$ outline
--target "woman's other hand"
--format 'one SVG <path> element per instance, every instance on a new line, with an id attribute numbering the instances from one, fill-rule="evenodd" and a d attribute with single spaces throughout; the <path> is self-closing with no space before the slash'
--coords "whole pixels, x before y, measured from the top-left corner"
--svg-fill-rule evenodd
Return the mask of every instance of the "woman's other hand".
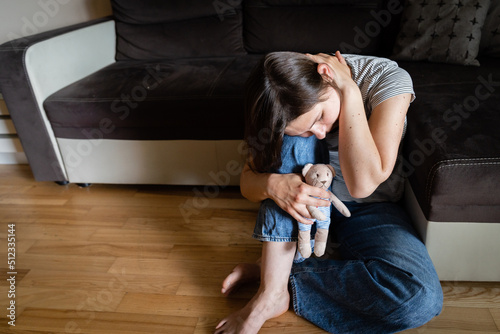
<path id="1" fill-rule="evenodd" d="M 317 55 L 306 54 L 308 57 L 318 64 L 318 72 L 324 76 L 328 80 L 333 81 L 340 90 L 343 90 L 346 86 L 355 84 L 351 76 L 351 71 L 344 58 L 338 50 L 335 55 L 331 55 L 323 53 L 315 54 Z M 329 67 L 325 69 L 325 65 Z"/>
<path id="2" fill-rule="evenodd" d="M 271 174 L 268 181 L 268 188 L 269 196 L 277 205 L 290 214 L 293 218 L 302 223 L 307 224 L 312 224 L 312 222 L 306 218 L 312 218 L 306 206 L 328 206 L 332 204 L 329 201 L 320 199 L 318 198 L 329 198 L 329 193 L 323 189 L 309 185 L 303 181 L 301 176 L 298 174 Z"/>

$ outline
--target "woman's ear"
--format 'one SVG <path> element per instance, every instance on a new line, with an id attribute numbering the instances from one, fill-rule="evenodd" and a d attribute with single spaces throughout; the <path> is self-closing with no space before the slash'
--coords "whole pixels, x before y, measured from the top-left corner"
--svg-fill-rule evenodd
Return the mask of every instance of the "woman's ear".
<path id="1" fill-rule="evenodd" d="M 331 81 L 333 78 L 333 74 L 332 70 L 328 64 L 324 63 L 319 63 L 317 67 L 317 70 L 320 75 L 327 81 Z"/>

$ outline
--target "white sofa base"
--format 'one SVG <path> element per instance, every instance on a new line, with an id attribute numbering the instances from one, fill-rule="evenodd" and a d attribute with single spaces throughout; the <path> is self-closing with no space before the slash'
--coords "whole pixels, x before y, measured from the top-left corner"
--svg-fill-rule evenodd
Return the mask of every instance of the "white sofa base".
<path id="1" fill-rule="evenodd" d="M 43 106 L 43 101 L 49 96 L 60 89 L 102 68 L 115 62 L 115 53 L 116 37 L 114 21 L 108 21 L 97 24 L 56 36 L 33 45 L 27 49 L 24 60 L 27 74 L 39 109 L 49 136 L 53 144 L 57 149 L 56 140 Z M 54 149 L 60 164 L 61 158 L 59 151 Z"/>
<path id="2" fill-rule="evenodd" d="M 208 185 L 216 184 L 220 186 L 239 185 L 239 176 L 244 163 L 243 141 L 239 140 L 202 141 L 196 140 L 158 141 L 108 140 L 101 139 L 87 140 L 65 139 L 57 138 L 58 143 L 69 182 L 76 183 L 144 184 Z"/>
<path id="3" fill-rule="evenodd" d="M 438 222 L 428 221 L 425 217 L 408 182 L 405 188 L 405 199 L 407 210 L 411 217 L 427 248 L 441 281 L 500 281 L 500 223 L 454 222 Z"/>

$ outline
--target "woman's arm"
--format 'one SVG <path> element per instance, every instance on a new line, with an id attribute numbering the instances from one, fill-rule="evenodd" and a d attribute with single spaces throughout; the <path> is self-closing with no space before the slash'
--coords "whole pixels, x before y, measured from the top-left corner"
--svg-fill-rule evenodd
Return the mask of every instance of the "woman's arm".
<path id="1" fill-rule="evenodd" d="M 270 198 L 280 207 L 291 215 L 295 219 L 305 224 L 311 224 L 311 221 L 305 219 L 311 217 L 305 205 L 318 206 L 326 206 L 331 205 L 329 201 L 319 199 L 313 197 L 329 198 L 329 194 L 326 190 L 316 187 L 304 183 L 300 174 L 256 173 L 245 163 L 240 179 L 240 186 L 242 195 L 250 201 L 258 202 Z"/>
<path id="2" fill-rule="evenodd" d="M 404 126 L 404 122 L 411 98 L 411 94 L 401 94 L 387 100 L 378 105 L 372 112 L 369 121 L 367 120 L 360 90 L 352 79 L 349 68 L 342 56 L 337 52 L 335 57 L 323 54 L 310 57 L 317 62 L 326 64 L 330 66 L 323 66 L 324 75 L 330 78 L 338 87 L 341 97 L 341 107 L 339 119 L 339 160 L 342 172 L 348 189 L 351 195 L 356 198 L 363 198 L 369 196 L 383 182 L 390 176 L 395 164 Z"/>
<path id="3" fill-rule="evenodd" d="M 372 112 L 368 122 L 363 109 L 358 109 L 358 103 L 354 101 L 357 94 L 350 92 L 344 94 L 344 105 L 340 114 L 339 129 L 339 157 L 341 169 L 348 189 L 354 198 L 363 198 L 372 194 L 375 189 L 391 175 L 395 164 L 404 127 L 405 118 L 411 98 L 411 94 L 401 94 L 387 100 L 378 105 Z"/>

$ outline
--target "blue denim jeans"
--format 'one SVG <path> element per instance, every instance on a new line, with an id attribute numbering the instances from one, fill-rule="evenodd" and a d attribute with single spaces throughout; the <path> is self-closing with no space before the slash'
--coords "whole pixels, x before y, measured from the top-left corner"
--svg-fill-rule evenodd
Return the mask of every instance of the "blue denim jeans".
<path id="1" fill-rule="evenodd" d="M 421 326 L 440 313 L 443 301 L 442 289 L 433 265 L 424 245 L 417 235 L 406 212 L 397 203 L 363 203 L 347 202 L 352 217 L 347 218 L 332 209 L 330 232 L 336 235 L 342 260 L 312 257 L 300 263 L 294 263 L 290 277 L 291 294 L 295 313 L 331 333 L 350 333 L 361 334 L 392 333 Z M 261 204 L 253 237 L 263 241 L 296 241 L 298 234 L 297 222 L 269 199 Z M 277 172 L 282 173 L 299 172 L 305 163 L 329 163 L 325 146 L 313 136 L 308 138 L 296 137 L 285 137 L 282 153 L 283 165 Z"/>

